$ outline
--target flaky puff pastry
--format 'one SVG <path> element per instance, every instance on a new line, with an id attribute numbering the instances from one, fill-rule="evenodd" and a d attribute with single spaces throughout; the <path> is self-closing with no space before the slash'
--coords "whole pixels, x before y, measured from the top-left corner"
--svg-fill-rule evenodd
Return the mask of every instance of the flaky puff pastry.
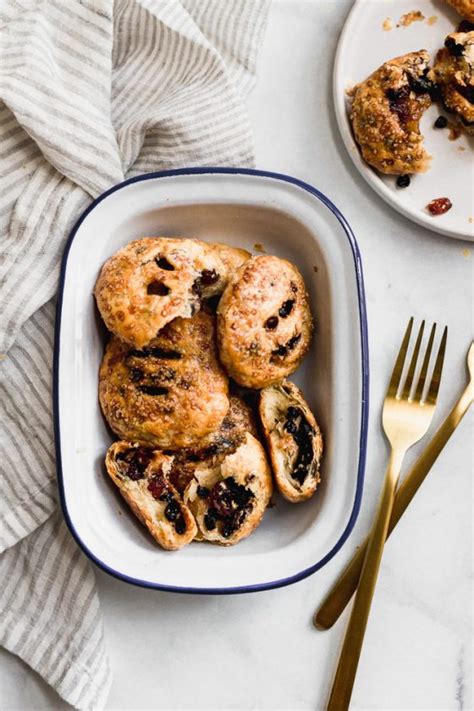
<path id="1" fill-rule="evenodd" d="M 286 260 L 273 256 L 262 255 L 250 259 L 239 268 L 222 294 L 217 311 L 217 329 L 220 358 L 230 376 L 240 385 L 258 389 L 280 380 L 295 371 L 309 348 L 313 330 L 313 326 L 308 297 L 302 276 L 295 266 Z"/>
<path id="2" fill-rule="evenodd" d="M 122 340 L 138 348 L 146 346 L 166 324 L 178 317 L 189 318 L 199 311 L 202 300 L 221 293 L 237 265 L 241 264 L 248 256 L 247 251 L 221 245 L 209 245 L 198 240 L 163 237 L 145 237 L 128 244 L 109 258 L 102 268 L 95 287 L 95 296 L 100 313 L 108 329 Z"/>
<path id="3" fill-rule="evenodd" d="M 366 162 L 384 174 L 411 174 L 425 172 L 429 166 L 430 157 L 424 148 L 419 126 L 421 116 L 431 103 L 430 93 L 435 89 L 426 77 L 429 67 L 429 55 L 425 50 L 404 55 L 386 62 L 373 73 L 368 79 L 357 85 L 353 91 L 350 119 L 356 141 Z"/>
<path id="4" fill-rule="evenodd" d="M 219 428 L 229 408 L 228 389 L 228 379 L 217 358 L 214 330 L 214 318 L 206 313 L 200 312 L 190 319 L 176 319 L 165 327 L 149 345 L 141 349 L 133 348 L 113 336 L 106 348 L 99 375 L 99 398 L 103 413 L 112 430 L 122 439 L 143 442 L 158 448 L 176 450 L 185 447 L 197 446 L 202 439 Z"/>
<path id="5" fill-rule="evenodd" d="M 323 450 L 323 439 L 317 423 L 300 390 L 290 381 L 286 380 L 282 382 L 264 389 L 260 392 L 259 413 L 277 487 L 284 498 L 293 503 L 303 502 L 313 496 L 320 481 L 319 469 Z"/>
<path id="6" fill-rule="evenodd" d="M 196 539 L 226 546 L 235 544 L 250 535 L 261 522 L 272 493 L 272 480 L 270 470 L 263 447 L 253 435 L 247 433 L 243 441 L 233 453 L 229 454 L 215 464 L 201 463 L 196 466 L 194 477 L 187 487 L 183 498 L 193 514 L 198 527 Z"/>
<path id="7" fill-rule="evenodd" d="M 177 550 L 188 544 L 195 537 L 197 530 L 195 521 L 188 507 L 184 504 L 180 495 L 170 482 L 168 476 L 173 457 L 129 442 L 120 441 L 113 444 L 109 449 L 106 456 L 106 471 L 135 515 L 147 528 L 159 545 L 166 550 Z"/>

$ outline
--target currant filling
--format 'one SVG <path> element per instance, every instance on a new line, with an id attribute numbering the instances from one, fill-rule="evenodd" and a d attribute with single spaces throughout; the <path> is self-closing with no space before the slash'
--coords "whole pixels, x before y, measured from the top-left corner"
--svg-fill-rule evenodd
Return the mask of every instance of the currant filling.
<path id="1" fill-rule="evenodd" d="M 272 351 L 272 356 L 279 357 L 284 357 L 292 350 L 293 350 L 300 340 L 301 338 L 301 334 L 297 334 L 290 339 L 286 344 L 279 345 L 277 348 Z"/>
<path id="2" fill-rule="evenodd" d="M 210 491 L 205 487 L 198 487 L 198 497 L 207 499 L 209 507 L 204 517 L 205 526 L 209 530 L 214 530 L 218 525 L 221 534 L 224 538 L 228 538 L 241 526 L 253 507 L 254 494 L 249 488 L 237 483 L 233 477 L 227 477 L 226 479 L 215 484 Z"/>
<path id="3" fill-rule="evenodd" d="M 141 480 L 144 476 L 145 471 L 152 458 L 152 451 L 142 447 L 138 447 L 120 452 L 116 457 L 116 462 L 119 472 L 134 481 Z"/>
<path id="4" fill-rule="evenodd" d="M 210 270 L 206 269 L 201 272 L 199 276 L 194 282 L 192 288 L 193 292 L 200 296 L 206 286 L 210 286 L 214 284 L 218 281 L 220 276 L 216 270 L 212 269 Z"/>
<path id="5" fill-rule="evenodd" d="M 459 57 L 463 56 L 464 52 L 464 45 L 456 43 L 455 39 L 449 36 L 445 41 L 445 47 L 447 48 L 450 55 L 455 57 Z"/>
<path id="6" fill-rule="evenodd" d="M 167 285 L 160 281 L 154 280 L 148 284 L 147 289 L 147 294 L 150 295 L 166 296 L 170 293 L 170 289 Z"/>
<path id="7" fill-rule="evenodd" d="M 290 476 L 302 485 L 310 471 L 313 459 L 313 444 L 314 430 L 307 421 L 302 410 L 298 407 L 290 406 L 287 410 L 284 428 L 293 438 L 298 448 L 298 454 Z"/>
<path id="8" fill-rule="evenodd" d="M 399 89 L 393 89 L 391 88 L 387 90 L 386 95 L 389 101 L 390 110 L 398 115 L 400 121 L 404 122 L 408 120 L 410 114 L 408 101 L 410 93 L 410 89 L 407 84 Z"/>
<path id="9" fill-rule="evenodd" d="M 169 489 L 168 484 L 161 471 L 153 476 L 150 480 L 147 488 L 155 499 L 166 503 L 164 514 L 165 518 L 171 523 L 173 523 L 175 529 L 178 534 L 183 534 L 186 529 L 186 524 L 180 504 L 176 499 L 172 491 Z"/>

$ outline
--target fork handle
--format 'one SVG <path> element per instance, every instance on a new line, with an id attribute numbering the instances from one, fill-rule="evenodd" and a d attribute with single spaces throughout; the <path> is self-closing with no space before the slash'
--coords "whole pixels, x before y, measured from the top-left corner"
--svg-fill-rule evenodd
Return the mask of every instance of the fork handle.
<path id="1" fill-rule="evenodd" d="M 423 482 L 440 453 L 473 402 L 473 386 L 468 386 L 464 391 L 421 455 L 410 470 L 396 493 L 387 538 L 392 532 Z M 315 615 L 314 624 L 319 629 L 329 629 L 337 620 L 350 600 L 357 586 L 363 563 L 368 541 L 368 537 L 359 548 L 322 603 Z"/>
<path id="2" fill-rule="evenodd" d="M 345 711 L 349 706 L 368 619 L 377 579 L 395 496 L 397 482 L 406 449 L 397 448 L 392 450 L 376 515 L 368 543 L 363 566 L 355 599 L 345 636 L 328 704 L 327 711 Z"/>

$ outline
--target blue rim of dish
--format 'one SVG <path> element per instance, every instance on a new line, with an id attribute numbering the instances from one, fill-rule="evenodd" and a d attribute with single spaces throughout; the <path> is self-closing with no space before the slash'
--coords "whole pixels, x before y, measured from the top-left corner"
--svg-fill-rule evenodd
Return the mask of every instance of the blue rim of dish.
<path id="1" fill-rule="evenodd" d="M 298 582 L 311 575 L 324 566 L 341 548 L 351 533 L 358 516 L 362 498 L 367 449 L 368 414 L 369 404 L 369 363 L 367 317 L 361 256 L 356 239 L 348 222 L 331 200 L 313 186 L 296 178 L 283 174 L 267 171 L 244 168 L 202 167 L 195 167 L 155 172 L 136 176 L 119 183 L 103 193 L 89 205 L 76 222 L 67 240 L 62 259 L 59 278 L 56 313 L 53 368 L 53 407 L 56 462 L 61 507 L 67 524 L 74 539 L 86 555 L 102 570 L 118 579 L 138 586 L 162 591 L 195 594 L 207 594 L 218 595 L 257 592 L 286 586 Z M 348 239 L 353 255 L 357 284 L 362 360 L 362 379 L 361 424 L 359 443 L 359 457 L 355 497 L 350 516 L 342 535 L 326 555 L 313 565 L 291 576 L 273 581 L 249 585 L 220 588 L 184 587 L 155 583 L 134 578 L 113 569 L 99 559 L 82 541 L 69 515 L 66 503 L 62 467 L 59 414 L 59 382 L 60 334 L 64 283 L 69 251 L 78 229 L 89 214 L 97 205 L 114 192 L 134 183 L 152 179 L 184 175 L 203 175 L 205 174 L 246 175 L 269 178 L 288 183 L 304 190 L 314 196 L 332 212 L 339 222 Z"/>

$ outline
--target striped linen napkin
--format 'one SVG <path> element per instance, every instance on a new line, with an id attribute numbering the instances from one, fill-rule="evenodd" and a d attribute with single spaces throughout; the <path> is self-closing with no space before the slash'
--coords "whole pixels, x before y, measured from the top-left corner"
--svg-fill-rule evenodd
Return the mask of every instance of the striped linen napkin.
<path id="1" fill-rule="evenodd" d="M 211 165 L 253 165 L 253 151 L 250 127 L 244 101 L 255 80 L 256 61 L 269 7 L 265 0 L 0 0 L 0 404 L 0 580 L 0 643 L 36 670 L 67 701 L 81 710 L 104 707 L 111 681 L 93 569 L 71 537 L 58 511 L 51 413 L 51 372 L 55 290 L 63 246 L 71 227 L 88 203 L 111 185 L 135 174 L 182 166 Z"/>

